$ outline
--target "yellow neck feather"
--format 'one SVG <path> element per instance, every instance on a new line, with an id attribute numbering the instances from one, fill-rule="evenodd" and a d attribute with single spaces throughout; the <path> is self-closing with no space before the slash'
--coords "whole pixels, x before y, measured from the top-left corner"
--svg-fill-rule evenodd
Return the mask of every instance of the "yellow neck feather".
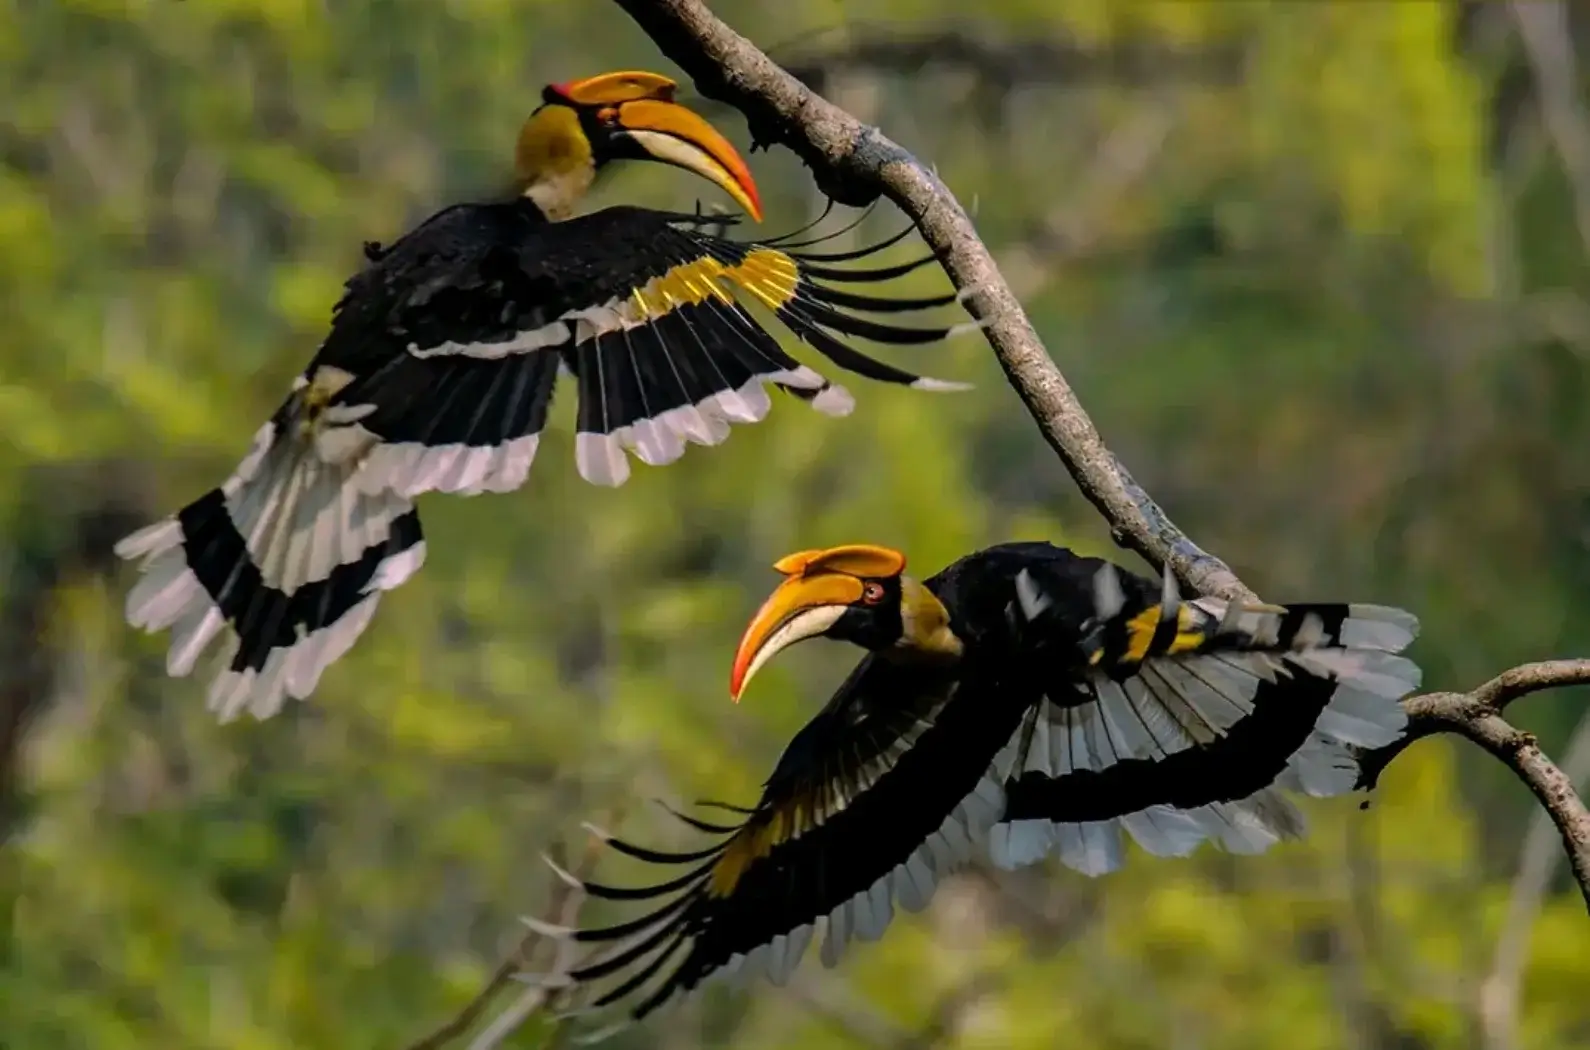
<path id="1" fill-rule="evenodd" d="M 531 116 L 521 128 L 515 151 L 515 168 L 522 194 L 532 200 L 550 220 L 566 218 L 589 189 L 595 179 L 595 160 L 591 146 L 574 111 L 563 105 L 547 105 Z"/>
<path id="2" fill-rule="evenodd" d="M 923 585 L 909 577 L 901 577 L 901 599 L 902 635 L 898 647 L 911 653 L 941 659 L 955 659 L 961 655 L 963 648 L 962 642 L 950 626 L 948 611 L 939 599 Z"/>

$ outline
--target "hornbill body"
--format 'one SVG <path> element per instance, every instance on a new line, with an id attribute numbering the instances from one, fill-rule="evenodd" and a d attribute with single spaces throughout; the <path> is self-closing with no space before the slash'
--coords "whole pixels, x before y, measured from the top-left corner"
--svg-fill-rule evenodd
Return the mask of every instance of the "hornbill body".
<path id="1" fill-rule="evenodd" d="M 561 371 L 571 374 L 578 396 L 576 462 L 583 478 L 612 486 L 628 478 L 630 454 L 650 465 L 672 462 L 689 443 L 719 444 L 734 423 L 758 422 L 770 409 L 769 384 L 797 396 L 828 415 L 845 415 L 854 404 L 846 391 L 788 355 L 741 301 L 755 302 L 838 366 L 870 378 L 928 389 L 959 388 L 882 364 L 848 346 L 843 334 L 902 345 L 935 342 L 954 330 L 884 324 L 849 312 L 899 313 L 946 305 L 957 298 L 885 299 L 834 286 L 888 280 L 931 260 L 874 268 L 846 266 L 899 239 L 848 253 L 798 252 L 821 240 L 734 241 L 707 231 L 725 219 L 620 206 L 568 217 L 599 171 L 616 160 L 647 159 L 690 170 L 721 187 L 757 220 L 761 215 L 756 186 L 738 153 L 709 124 L 673 100 L 674 82 L 650 73 L 616 73 L 549 87 L 517 137 L 515 193 L 505 199 L 448 207 L 387 247 L 367 246 L 367 266 L 349 280 L 318 352 L 230 478 L 177 513 L 121 541 L 119 555 L 142 560 L 142 577 L 126 599 L 128 620 L 150 631 L 171 629 L 167 673 L 184 676 L 217 637 L 225 642 L 207 702 L 224 720 L 248 709 L 261 718 L 314 691 L 323 669 L 347 650 L 370 620 L 380 595 L 407 580 L 425 560 L 425 542 L 413 499 L 429 490 L 467 495 L 514 490 L 526 480 Z"/>
<path id="2" fill-rule="evenodd" d="M 1302 818 L 1282 789 L 1319 797 L 1347 793 L 1357 786 L 1357 749 L 1385 745 L 1401 735 L 1407 718 L 1398 700 L 1418 685 L 1420 669 L 1398 653 L 1417 635 L 1417 619 L 1402 610 L 1362 604 L 1232 605 L 1217 599 L 1180 600 L 1173 576 L 1157 583 L 1047 543 L 1012 543 L 970 554 L 922 583 L 904 575 L 905 556 L 885 548 L 859 545 L 792 554 L 774 566 L 786 576 L 748 627 L 735 659 L 730 690 L 735 699 L 770 656 L 812 636 L 848 641 L 869 651 L 824 707 L 791 741 L 743 822 L 724 824 L 678 815 L 716 840 L 699 850 L 671 855 L 607 837 L 616 851 L 678 873 L 653 885 L 626 888 L 580 883 L 595 898 L 652 902 L 639 918 L 606 928 L 546 931 L 595 945 L 592 956 L 561 978 L 579 1008 L 597 1010 L 620 1003 L 634 1020 L 721 974 L 753 970 L 783 983 L 818 933 L 824 965 L 834 965 L 848 940 L 880 938 L 898 906 L 912 912 L 926 905 L 940 879 L 982 857 L 1010 869 L 1053 855 L 1078 872 L 1101 876 L 1124 863 L 1123 830 L 1152 856 L 1183 856 L 1207 839 L 1234 853 L 1256 853 L 1302 832 Z"/>

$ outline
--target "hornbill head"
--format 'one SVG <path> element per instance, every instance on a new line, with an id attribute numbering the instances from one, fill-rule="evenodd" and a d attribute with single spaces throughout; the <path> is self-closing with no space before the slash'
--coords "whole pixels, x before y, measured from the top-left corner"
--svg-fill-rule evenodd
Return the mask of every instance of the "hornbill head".
<path id="1" fill-rule="evenodd" d="M 823 550 L 800 551 L 780 559 L 773 567 L 786 578 L 761 606 L 741 639 L 731 672 L 730 695 L 737 703 L 752 676 L 779 652 L 803 640 L 820 637 L 846 641 L 879 654 L 901 658 L 952 660 L 961 654 L 961 642 L 950 627 L 948 610 L 932 591 L 903 573 L 907 559 L 898 551 L 873 545 L 847 545 Z"/>
<path id="2" fill-rule="evenodd" d="M 690 170 L 723 188 L 755 221 L 762 218 L 759 194 L 745 163 L 733 146 L 703 118 L 674 101 L 675 81 L 649 72 L 625 71 L 549 85 L 542 91 L 543 104 L 532 113 L 520 130 L 515 155 L 515 170 L 521 194 L 533 200 L 549 218 L 563 218 L 590 186 L 598 170 L 613 161 L 629 159 L 655 161 Z"/>

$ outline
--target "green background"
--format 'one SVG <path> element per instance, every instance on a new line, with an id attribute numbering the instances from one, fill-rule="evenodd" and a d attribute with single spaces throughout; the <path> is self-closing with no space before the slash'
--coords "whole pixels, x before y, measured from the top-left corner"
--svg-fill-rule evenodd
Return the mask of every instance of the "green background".
<path id="1" fill-rule="evenodd" d="M 976 337 L 882 356 L 977 389 L 938 396 L 849 380 L 858 410 L 836 422 L 781 397 L 768 421 L 610 491 L 583 484 L 573 470 L 572 398 L 565 393 L 528 484 L 510 496 L 422 498 L 431 555 L 309 701 L 266 723 L 213 724 L 197 681 L 163 678 L 164 639 L 135 635 L 119 618 L 131 572 L 104 564 L 107 540 L 194 497 L 227 474 L 314 348 L 364 239 L 387 241 L 434 209 L 500 185 L 515 132 L 545 82 L 618 68 L 670 68 L 616 7 L 596 1 L 0 0 L 0 711 L 31 713 L 4 812 L 11 836 L 0 859 L 0 1046 L 21 1050 L 403 1048 L 470 997 L 550 892 L 541 850 L 582 844 L 579 821 L 604 818 L 657 845 L 690 841 L 646 799 L 751 801 L 780 748 L 856 658 L 841 646 L 806 647 L 765 671 L 738 707 L 725 694 L 733 642 L 789 550 L 863 540 L 900 547 L 923 576 L 984 543 L 1042 537 L 1098 554 L 1114 549 Z M 828 0 L 715 3 L 721 15 L 930 163 L 962 199 L 1109 443 L 1180 524 L 1269 599 L 1376 600 L 1416 610 L 1426 629 L 1413 651 L 1431 688 L 1467 688 L 1514 663 L 1590 650 L 1590 309 L 1570 187 L 1543 131 L 1527 65 L 1501 5 L 1071 0 Z M 1367 813 L 1350 798 L 1309 805 L 1311 837 L 1260 857 L 1146 858 L 1101 881 L 1047 866 L 1004 876 L 972 871 L 832 972 L 810 957 L 788 989 L 715 990 L 613 1047 L 1412 1050 L 1485 1046 L 1482 997 L 1532 804 L 1501 767 L 1458 742 L 1429 741 L 1396 760 Z M 1559 875 L 1535 922 L 1524 974 L 1520 1048 L 1590 1045 L 1590 950 L 1580 894 Z M 860 43 L 919 40 L 932 33 L 1040 56 L 1029 64 L 842 62 Z M 590 205 L 726 203 L 699 179 L 642 165 L 605 178 Z M 806 222 L 821 204 L 792 154 L 751 155 L 774 235 Z M 1515 717 L 1560 754 L 1586 699 L 1570 691 L 1522 701 Z M 904 220 L 885 206 L 844 244 L 883 236 Z M 744 122 L 715 106 L 704 110 L 744 147 Z M 900 282 L 900 295 L 943 288 L 931 271 Z M 534 1023 L 507 1045 L 542 1046 L 548 1031 Z"/>

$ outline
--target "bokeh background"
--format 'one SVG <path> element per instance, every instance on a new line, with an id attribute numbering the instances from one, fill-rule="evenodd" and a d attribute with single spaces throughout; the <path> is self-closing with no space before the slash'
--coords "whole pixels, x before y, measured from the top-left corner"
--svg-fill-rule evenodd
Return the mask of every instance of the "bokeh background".
<path id="1" fill-rule="evenodd" d="M 782 745 L 855 659 L 839 646 L 812 646 L 770 668 L 737 708 L 724 685 L 734 641 L 787 551 L 860 539 L 902 547 L 923 575 L 987 542 L 1036 537 L 1108 554 L 1109 535 L 1042 442 L 980 338 L 892 355 L 908 367 L 978 384 L 973 393 L 935 396 L 854 381 L 858 411 L 836 422 L 782 399 L 768 421 L 609 492 L 577 479 L 566 397 L 526 488 L 508 496 L 422 498 L 432 553 L 311 700 L 266 723 L 213 724 L 198 682 L 163 677 L 163 639 L 133 634 L 119 617 L 130 574 L 107 554 L 111 541 L 223 478 L 310 355 L 365 239 L 387 241 L 442 204 L 498 188 L 516 130 L 544 82 L 624 67 L 672 69 L 618 9 L 599 0 L 0 0 L 0 912 L 0 1046 L 24 1050 L 148 1048 L 402 1050 L 457 1011 L 522 935 L 515 918 L 549 906 L 542 849 L 581 849 L 580 820 L 601 819 L 662 846 L 690 840 L 647 799 L 751 801 Z M 1417 610 L 1426 628 L 1414 651 L 1432 688 L 1466 688 L 1519 661 L 1590 652 L 1590 307 L 1585 300 L 1590 202 L 1583 102 L 1590 10 L 1572 4 L 1572 30 L 1520 35 L 1517 11 L 1493 3 L 1042 0 L 723 0 L 716 10 L 837 101 L 931 161 L 964 202 L 1108 441 L 1179 522 L 1268 598 L 1384 601 Z M 1309 805 L 1311 837 L 1258 858 L 1148 859 L 1100 881 L 1048 866 L 1009 876 L 974 870 L 831 972 L 809 958 L 788 988 L 718 989 L 611 1046 L 1103 1050 L 1540 1050 L 1590 1046 L 1590 937 L 1578 892 L 1558 873 L 1538 897 L 1516 880 L 1534 807 L 1505 770 L 1456 741 L 1422 742 L 1393 764 L 1367 812 L 1353 798 Z M 778 149 L 750 157 L 776 234 L 811 220 L 822 205 L 796 159 Z M 724 203 L 682 172 L 614 172 L 591 203 Z M 1521 702 L 1516 717 L 1562 757 L 1588 696 L 1570 690 Z M 904 220 L 885 205 L 842 244 L 883 236 Z M 567 1039 L 534 1020 L 508 1046 Z M 930 272 L 900 283 L 904 295 L 943 287 Z M 746 147 L 736 114 L 703 109 Z"/>

